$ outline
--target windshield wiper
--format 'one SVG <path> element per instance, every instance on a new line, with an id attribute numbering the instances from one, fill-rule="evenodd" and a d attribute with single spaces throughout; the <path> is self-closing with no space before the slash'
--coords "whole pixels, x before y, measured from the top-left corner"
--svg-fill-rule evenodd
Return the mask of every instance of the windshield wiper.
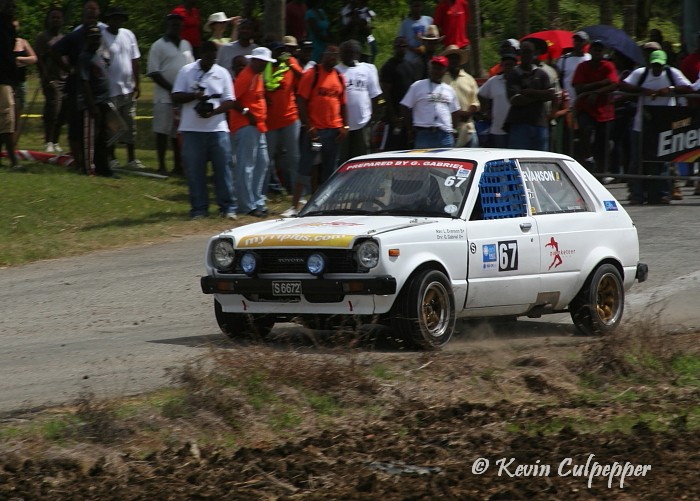
<path id="1" fill-rule="evenodd" d="M 306 212 L 299 216 L 307 216 L 330 215 L 361 215 L 374 214 L 377 212 L 363 209 L 328 209 L 324 210 L 318 210 Z"/>

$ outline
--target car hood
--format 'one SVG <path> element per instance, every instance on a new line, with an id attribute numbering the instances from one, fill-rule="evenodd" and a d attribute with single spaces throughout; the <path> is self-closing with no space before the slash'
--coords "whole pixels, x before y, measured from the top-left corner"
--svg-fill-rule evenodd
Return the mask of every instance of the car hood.
<path id="1" fill-rule="evenodd" d="M 236 239 L 236 248 L 287 247 L 291 246 L 348 248 L 352 248 L 353 243 L 358 236 L 373 236 L 378 234 L 426 224 L 434 224 L 439 220 L 432 218 L 425 218 L 394 216 L 348 216 L 344 217 L 334 216 L 317 216 L 313 217 L 295 218 L 261 222 L 237 228 L 229 232 Z"/>

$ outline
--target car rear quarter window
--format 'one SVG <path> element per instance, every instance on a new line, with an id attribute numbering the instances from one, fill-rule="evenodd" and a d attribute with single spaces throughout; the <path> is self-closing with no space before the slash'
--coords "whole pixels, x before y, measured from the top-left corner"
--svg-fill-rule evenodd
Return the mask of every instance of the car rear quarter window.
<path id="1" fill-rule="evenodd" d="M 520 167 L 527 191 L 527 195 L 532 215 L 543 214 L 551 214 L 589 211 L 586 202 L 569 178 L 561 165 L 555 162 L 545 162 L 541 161 L 527 162 L 520 161 Z"/>

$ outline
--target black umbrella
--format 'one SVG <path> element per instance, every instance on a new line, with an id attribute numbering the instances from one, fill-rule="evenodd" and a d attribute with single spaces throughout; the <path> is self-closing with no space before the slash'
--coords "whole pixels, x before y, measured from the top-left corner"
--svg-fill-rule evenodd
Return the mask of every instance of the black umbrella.
<path id="1" fill-rule="evenodd" d="M 581 29 L 589 35 L 591 41 L 595 40 L 599 40 L 606 46 L 625 56 L 639 65 L 646 65 L 646 59 L 642 50 L 630 36 L 622 30 L 608 25 L 592 25 Z"/>

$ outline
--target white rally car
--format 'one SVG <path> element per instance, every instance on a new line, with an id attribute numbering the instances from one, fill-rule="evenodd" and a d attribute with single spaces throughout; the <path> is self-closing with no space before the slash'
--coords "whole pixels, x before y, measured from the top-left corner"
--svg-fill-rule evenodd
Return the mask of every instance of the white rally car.
<path id="1" fill-rule="evenodd" d="M 342 165 L 294 218 L 269 220 L 232 229 L 210 239 L 205 256 L 207 275 L 201 279 L 202 292 L 214 295 L 215 316 L 222 331 L 233 339 L 254 332 L 265 336 L 275 323 L 295 318 L 345 319 L 356 316 L 378 319 L 411 343 L 431 350 L 445 345 L 454 333 L 456 317 L 529 316 L 569 311 L 580 334 L 605 334 L 621 324 L 625 293 L 636 280 L 645 281 L 648 267 L 639 261 L 638 233 L 626 211 L 604 186 L 573 159 L 565 155 L 537 151 L 484 149 L 432 149 L 382 153 L 357 157 Z"/>

